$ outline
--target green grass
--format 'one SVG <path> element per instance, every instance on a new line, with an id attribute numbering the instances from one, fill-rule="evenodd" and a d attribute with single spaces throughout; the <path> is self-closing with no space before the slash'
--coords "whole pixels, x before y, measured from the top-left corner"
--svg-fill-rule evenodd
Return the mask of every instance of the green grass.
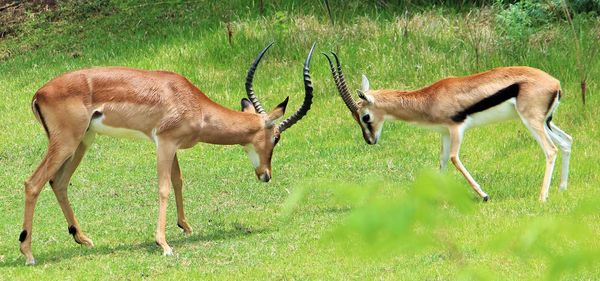
<path id="1" fill-rule="evenodd" d="M 68 15 L 49 20 L 33 15 L 20 35 L 0 41 L 0 52 L 10 55 L 0 63 L 0 279 L 324 279 L 358 279 L 427 280 L 470 279 L 515 280 L 548 278 L 595 279 L 600 274 L 598 195 L 600 148 L 598 82 L 600 67 L 597 63 L 590 73 L 588 106 L 580 106 L 576 64 L 567 27 L 558 22 L 522 44 L 498 36 L 492 22 L 484 22 L 481 65 L 475 63 L 464 14 L 442 8 L 414 10 L 405 18 L 401 12 L 376 8 L 362 2 L 334 3 L 337 25 L 331 26 L 322 5 L 276 0 L 259 17 L 257 3 L 244 1 L 227 4 L 197 2 L 172 5 L 142 5 L 133 1 L 112 3 L 89 16 Z M 274 181 L 266 185 L 258 182 L 241 147 L 199 144 L 194 148 L 180 152 L 187 217 L 195 232 L 186 238 L 176 226 L 174 199 L 169 202 L 167 239 L 174 248 L 175 257 L 161 257 L 162 250 L 154 244 L 157 203 L 155 155 L 152 143 L 99 137 L 73 177 L 69 191 L 71 202 L 80 223 L 97 247 L 89 249 L 76 245 L 70 236 L 63 216 L 49 186 L 42 192 L 36 208 L 32 248 L 39 265 L 26 268 L 18 247 L 24 203 L 23 183 L 41 159 L 46 149 L 46 137 L 30 110 L 31 95 L 48 80 L 64 72 L 89 66 L 114 65 L 175 71 L 187 77 L 215 102 L 238 109 L 247 68 L 256 54 L 270 41 L 276 41 L 256 73 L 254 89 L 268 109 L 290 95 L 290 108 L 297 108 L 302 102 L 301 64 L 313 41 L 317 41 L 317 52 L 335 50 L 340 54 L 350 86 L 357 89 L 361 72 L 369 76 L 372 88 L 417 88 L 450 75 L 457 76 L 505 65 L 529 65 L 543 69 L 562 81 L 565 96 L 553 120 L 574 138 L 569 191 L 558 194 L 558 167 L 547 204 L 537 202 L 544 166 L 543 153 L 524 126 L 515 121 L 468 131 L 460 157 L 492 199 L 488 204 L 479 203 L 460 174 L 451 168 L 445 177 L 420 172 L 438 167 L 439 135 L 400 122 L 388 123 L 377 146 L 368 146 L 335 91 L 325 58 L 315 54 L 311 69 L 315 90 L 314 106 L 306 117 L 284 134 L 273 156 Z M 233 46 L 228 46 L 225 25 L 230 20 L 234 29 Z M 494 10 L 486 9 L 482 17 L 493 17 Z"/>

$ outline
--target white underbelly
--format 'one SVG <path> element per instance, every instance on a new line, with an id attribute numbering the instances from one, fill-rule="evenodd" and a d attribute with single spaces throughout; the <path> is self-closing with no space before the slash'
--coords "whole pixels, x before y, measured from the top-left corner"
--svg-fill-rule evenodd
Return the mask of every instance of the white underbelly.
<path id="1" fill-rule="evenodd" d="M 512 98 L 498 105 L 483 111 L 468 115 L 465 121 L 466 128 L 470 128 L 513 119 L 518 118 L 518 114 L 516 110 L 516 98 Z"/>
<path id="2" fill-rule="evenodd" d="M 448 134 L 448 126 L 446 125 L 431 124 L 423 123 L 412 123 L 415 125 L 422 128 L 433 131 L 443 134 Z"/>
<path id="3" fill-rule="evenodd" d="M 114 127 L 108 126 L 103 123 L 104 117 L 98 118 L 93 118 L 90 124 L 89 130 L 97 133 L 102 135 L 106 135 L 119 138 L 141 139 L 146 140 L 151 140 L 147 135 L 140 131 L 131 129 Z"/>

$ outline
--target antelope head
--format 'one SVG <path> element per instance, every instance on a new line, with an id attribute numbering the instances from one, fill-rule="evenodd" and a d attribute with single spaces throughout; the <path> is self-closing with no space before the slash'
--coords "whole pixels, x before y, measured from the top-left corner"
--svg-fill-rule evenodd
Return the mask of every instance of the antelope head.
<path id="1" fill-rule="evenodd" d="M 368 144 L 376 144 L 381 134 L 381 133 L 385 119 L 385 113 L 376 107 L 374 98 L 370 93 L 369 82 L 366 76 L 362 74 L 362 80 L 361 89 L 358 90 L 359 102 L 355 101 L 349 92 L 338 56 L 332 52 L 336 65 L 335 67 L 332 61 L 328 55 L 323 53 L 328 60 L 333 77 L 335 83 L 339 93 L 348 109 L 349 109 L 354 119 L 359 125 L 362 131 L 363 137 Z"/>
<path id="2" fill-rule="evenodd" d="M 245 150 L 255 169 L 256 176 L 263 182 L 268 182 L 272 178 L 271 161 L 274 148 L 281 138 L 281 134 L 305 116 L 310 109 L 312 102 L 313 94 L 313 89 L 309 70 L 309 66 L 316 43 L 313 44 L 304 63 L 303 73 L 305 93 L 304 101 L 300 107 L 296 112 L 279 124 L 276 124 L 277 119 L 281 118 L 284 114 L 288 103 L 288 97 L 270 112 L 266 112 L 254 92 L 252 84 L 254 74 L 259 63 L 265 53 L 273 44 L 273 42 L 263 49 L 252 64 L 248 72 L 246 80 L 246 90 L 248 98 L 241 99 L 242 111 L 254 114 L 258 116 L 262 123 L 260 128 L 253 136 L 250 143 L 244 145 Z"/>

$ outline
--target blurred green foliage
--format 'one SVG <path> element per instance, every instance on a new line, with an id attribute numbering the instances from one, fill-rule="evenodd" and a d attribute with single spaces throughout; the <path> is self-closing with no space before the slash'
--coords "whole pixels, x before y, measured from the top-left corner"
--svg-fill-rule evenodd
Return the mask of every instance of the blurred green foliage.
<path id="1" fill-rule="evenodd" d="M 327 188 L 333 195 L 330 200 L 346 206 L 351 210 L 343 220 L 331 226 L 321 242 L 321 247 L 333 247 L 339 256 L 349 255 L 362 260 L 383 260 L 392 259 L 398 255 L 414 255 L 426 253 L 430 251 L 445 253 L 450 256 L 459 255 L 458 243 L 448 234 L 460 228 L 462 223 L 478 213 L 478 206 L 485 208 L 488 204 L 476 201 L 460 184 L 448 176 L 435 171 L 426 170 L 420 173 L 408 191 L 399 198 L 389 198 L 381 193 L 383 182 L 374 182 L 360 185 L 319 183 L 310 187 L 298 188 L 290 196 L 286 202 L 283 213 L 286 218 L 306 203 L 306 194 Z M 548 214 L 533 217 L 523 220 L 515 218 L 512 226 L 484 239 L 480 244 L 480 250 L 493 252 L 508 257 L 517 257 L 526 262 L 546 265 L 546 278 L 551 281 L 579 271 L 592 270 L 600 265 L 600 251 L 597 247 L 598 224 L 591 223 L 600 218 L 600 198 L 592 197 L 565 214 L 556 215 Z M 494 280 L 493 275 L 494 268 L 483 266 L 475 268 L 466 266 L 455 275 L 462 280 Z M 467 235 L 478 235 L 476 232 Z"/>

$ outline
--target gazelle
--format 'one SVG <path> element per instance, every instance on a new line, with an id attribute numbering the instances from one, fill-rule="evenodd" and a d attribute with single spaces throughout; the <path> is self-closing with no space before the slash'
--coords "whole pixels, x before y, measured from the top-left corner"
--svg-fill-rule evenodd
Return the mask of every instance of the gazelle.
<path id="1" fill-rule="evenodd" d="M 336 63 L 335 68 L 329 56 L 324 53 L 328 60 L 335 84 L 344 102 L 361 128 L 364 139 L 369 144 L 376 144 L 379 139 L 385 119 L 397 119 L 434 129 L 442 134 L 440 169 L 445 170 L 449 159 L 462 174 L 476 193 L 486 201 L 490 198 L 480 187 L 464 166 L 459 159 L 459 151 L 465 131 L 470 128 L 509 119 L 520 118 L 543 149 L 546 159 L 546 167 L 539 200 L 546 201 L 557 154 L 556 143 L 562 152 L 562 170 L 559 190 L 565 190 L 567 186 L 572 139 L 552 122 L 552 116 L 559 104 L 561 93 L 560 82 L 548 74 L 538 69 L 521 66 L 496 68 L 482 73 L 461 77 L 450 77 L 414 91 L 388 90 L 370 90 L 368 78 L 363 74 L 361 88 L 358 92 L 360 100 L 355 102 L 348 90 L 338 57 L 333 53 Z"/>
<path id="2" fill-rule="evenodd" d="M 246 80 L 247 98 L 241 100 L 242 112 L 232 110 L 215 103 L 185 78 L 175 73 L 111 67 L 84 69 L 68 73 L 53 79 L 36 92 L 32 101 L 32 109 L 37 120 L 43 125 L 49 140 L 48 150 L 44 158 L 30 178 L 25 181 L 25 205 L 23 229 L 19 237 L 21 252 L 25 255 L 27 264 L 35 264 L 31 248 L 32 221 L 35 205 L 39 194 L 46 181 L 50 183 L 67 221 L 69 232 L 77 243 L 93 247 L 93 242 L 83 232 L 75 217 L 67 196 L 67 187 L 71 177 L 97 133 L 120 137 L 127 136 L 150 140 L 156 144 L 159 200 L 159 212 L 155 238 L 157 244 L 162 247 L 164 255 L 173 255 L 165 237 L 167 203 L 172 183 L 175 194 L 178 226 L 186 233 L 191 233 L 192 229 L 187 222 L 183 209 L 182 179 L 176 153 L 178 149 L 190 148 L 199 142 L 227 145 L 239 144 L 243 145 L 254 167 L 256 175 L 262 182 L 267 182 L 272 178 L 271 161 L 273 150 L 280 139 L 281 134 L 305 116 L 311 107 L 313 89 L 309 71 L 309 66 L 315 44 L 311 48 L 305 61 L 303 70 L 305 93 L 304 101 L 298 111 L 276 126 L 276 120 L 283 116 L 288 102 L 288 97 L 268 114 L 263 108 L 252 87 L 253 76 L 260 61 L 273 42 L 261 51 L 249 69 Z"/>

